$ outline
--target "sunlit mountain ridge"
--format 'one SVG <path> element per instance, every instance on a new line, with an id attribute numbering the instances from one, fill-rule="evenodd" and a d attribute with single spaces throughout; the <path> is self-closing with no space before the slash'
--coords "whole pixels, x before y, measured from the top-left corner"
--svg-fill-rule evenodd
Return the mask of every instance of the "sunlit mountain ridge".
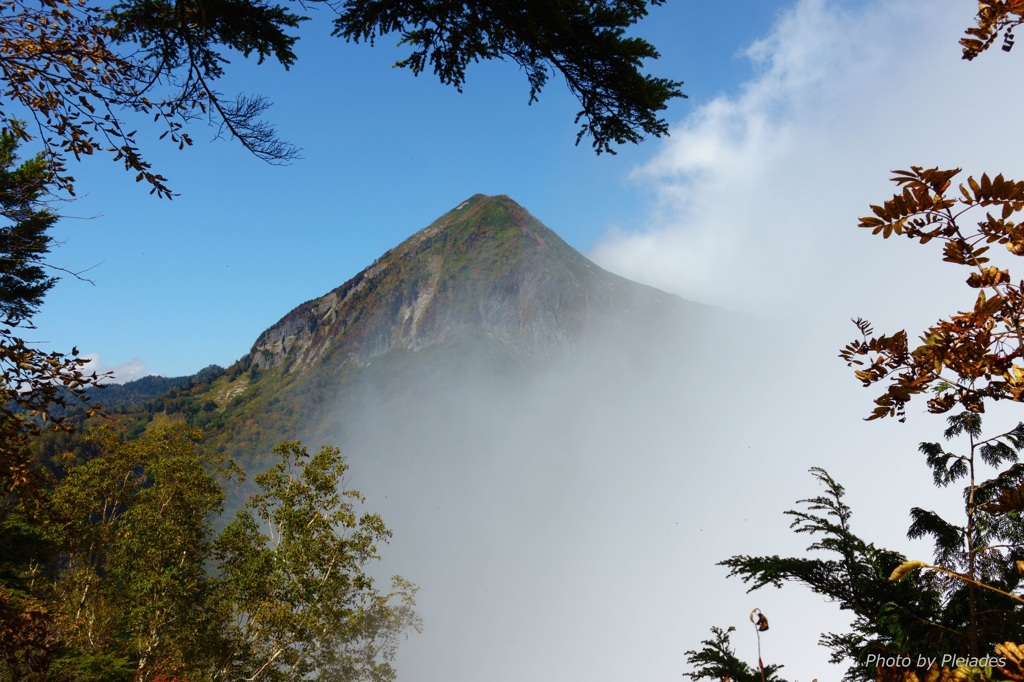
<path id="1" fill-rule="evenodd" d="M 435 392 L 442 394 L 471 376 L 485 376 L 515 386 L 553 365 L 577 360 L 590 348 L 603 347 L 620 361 L 643 362 L 655 344 L 674 343 L 691 328 L 707 326 L 717 315 L 711 309 L 607 272 L 584 257 L 509 197 L 477 195 L 463 202 L 386 253 L 350 280 L 319 298 L 301 304 L 261 334 L 248 354 L 222 372 L 207 370 L 183 386 L 153 398 L 141 419 L 148 425 L 184 419 L 205 429 L 208 443 L 252 467 L 278 440 L 300 438 L 321 442 L 334 438 L 366 406 L 412 398 L 418 401 Z"/>

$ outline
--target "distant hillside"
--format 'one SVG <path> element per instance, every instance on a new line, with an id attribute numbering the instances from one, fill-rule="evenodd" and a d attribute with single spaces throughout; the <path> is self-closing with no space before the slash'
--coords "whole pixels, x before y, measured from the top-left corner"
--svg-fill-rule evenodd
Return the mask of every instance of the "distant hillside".
<path id="1" fill-rule="evenodd" d="M 94 399 L 100 402 L 105 410 L 122 410 L 138 407 L 167 392 L 191 384 L 204 382 L 223 373 L 224 369 L 216 365 L 210 365 L 194 375 L 175 377 L 167 377 L 152 375 L 121 384 L 113 383 L 103 384 L 93 395 Z"/>

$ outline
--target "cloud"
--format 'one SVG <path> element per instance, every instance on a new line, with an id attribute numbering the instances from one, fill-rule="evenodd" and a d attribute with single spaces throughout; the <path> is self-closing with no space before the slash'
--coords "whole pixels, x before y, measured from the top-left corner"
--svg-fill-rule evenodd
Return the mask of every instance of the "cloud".
<path id="1" fill-rule="evenodd" d="M 596 243 L 591 257 L 614 272 L 699 300 L 745 311 L 774 314 L 842 308 L 846 318 L 885 298 L 930 296 L 947 301 L 952 288 L 942 286 L 935 257 L 910 244 L 886 244 L 855 227 L 857 218 L 892 194 L 888 171 L 913 165 L 955 167 L 1020 175 L 1024 137 L 1013 133 L 1013 113 L 1024 97 L 1015 86 L 1019 55 L 994 52 L 973 63 L 962 62 L 957 41 L 972 19 L 971 7 L 955 0 L 935 0 L 925 12 L 916 0 L 855 3 L 800 0 L 781 16 L 769 34 L 745 50 L 758 74 L 737 93 L 709 100 L 672 128 L 672 135 L 651 161 L 635 170 L 632 179 L 650 188 L 656 201 L 640 230 L 610 232 Z"/>
<path id="2" fill-rule="evenodd" d="M 780 491 L 807 463 L 824 467 L 846 486 L 861 536 L 906 553 L 906 511 L 912 506 L 957 505 L 958 499 L 935 492 L 915 450 L 917 442 L 937 439 L 943 420 L 913 413 L 908 425 L 861 422 L 875 393 L 861 390 L 835 354 L 855 334 L 849 317 L 867 316 L 879 331 L 916 330 L 974 302 L 960 268 L 941 263 L 940 247 L 878 237 L 856 227 L 858 218 L 893 194 L 889 171 L 914 165 L 964 168 L 965 174 L 1000 173 L 1017 180 L 1024 176 L 1024 139 L 1016 119 L 1024 98 L 1018 87 L 1021 54 L 996 50 L 969 64 L 961 60 L 958 40 L 973 19 L 971 4 L 952 0 L 891 0 L 839 2 L 799 0 L 782 13 L 768 34 L 745 51 L 757 74 L 738 91 L 701 104 L 675 127 L 650 161 L 634 170 L 633 180 L 651 190 L 652 206 L 636 228 L 609 231 L 595 244 L 590 257 L 613 272 L 684 296 L 780 322 L 782 354 L 767 351 L 764 328 L 756 325 L 728 339 L 750 379 L 708 386 L 711 398 L 732 404 L 706 421 L 708 428 L 724 433 L 749 432 L 751 419 L 760 421 L 753 452 L 772 465 L 760 473 L 757 492 L 740 484 L 736 496 L 744 499 L 770 491 L 776 498 L 759 505 L 764 514 L 781 514 Z M 800 679 L 821 675 L 823 654 L 808 649 L 815 632 L 837 627 L 835 612 L 818 624 L 779 626 L 788 638 L 774 643 L 773 656 Z M 743 616 L 720 616 L 710 605 L 695 601 L 691 612 L 697 621 L 741 624 Z M 743 552 L 784 552 L 785 534 L 765 535 L 765 545 L 744 544 Z M 707 584 L 716 601 L 743 588 Z M 770 613 L 767 591 L 749 603 Z M 774 609 L 791 617 L 804 611 L 787 603 Z M 771 399 L 745 405 L 737 401 L 755 394 Z M 731 526 L 741 527 L 735 508 L 726 510 Z M 788 588 L 784 599 L 809 595 Z"/>
<path id="3" fill-rule="evenodd" d="M 105 364 L 99 353 L 88 353 L 81 356 L 88 361 L 86 369 L 90 373 L 95 372 L 99 374 L 110 373 L 111 377 L 104 383 L 116 383 L 121 384 L 136 380 L 154 374 L 138 356 L 129 361 L 109 366 Z"/>

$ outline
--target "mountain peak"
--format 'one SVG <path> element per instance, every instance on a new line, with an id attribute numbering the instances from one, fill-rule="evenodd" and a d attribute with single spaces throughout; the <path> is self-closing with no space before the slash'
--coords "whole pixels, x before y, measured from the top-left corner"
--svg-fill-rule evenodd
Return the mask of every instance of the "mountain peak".
<path id="1" fill-rule="evenodd" d="M 473 195 L 386 253 L 352 279 L 322 297 L 301 305 L 260 336 L 249 355 L 258 368 L 282 367 L 286 373 L 322 364 L 338 367 L 365 365 L 376 357 L 397 349 L 414 351 L 446 343 L 489 344 L 518 359 L 563 354 L 596 316 L 615 310 L 629 312 L 640 303 L 644 307 L 668 305 L 674 297 L 610 274 L 585 258 L 508 196 Z"/>
<path id="2" fill-rule="evenodd" d="M 415 234 L 396 248 L 405 250 L 414 249 L 425 240 L 434 239 L 441 231 L 464 232 L 496 232 L 510 228 L 527 228 L 531 222 L 547 230 L 521 206 L 506 195 L 491 196 L 480 194 L 475 194 L 444 214 L 428 226 Z"/>

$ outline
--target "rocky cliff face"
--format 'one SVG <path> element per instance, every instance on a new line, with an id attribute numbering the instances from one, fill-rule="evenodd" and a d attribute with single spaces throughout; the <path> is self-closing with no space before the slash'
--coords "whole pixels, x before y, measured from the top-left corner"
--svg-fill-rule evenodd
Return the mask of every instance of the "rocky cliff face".
<path id="1" fill-rule="evenodd" d="M 718 312 L 606 272 L 577 252 L 508 197 L 475 195 L 388 252 L 342 286 L 291 311 L 257 338 L 249 354 L 228 368 L 165 395 L 151 406 L 160 424 L 181 417 L 204 429 L 206 447 L 228 454 L 252 472 L 261 470 L 273 445 L 297 437 L 309 443 L 353 444 L 378 425 L 366 448 L 396 429 L 415 442 L 394 446 L 420 452 L 419 439 L 432 439 L 429 423 L 453 420 L 489 439 L 479 419 L 487 405 L 512 423 L 536 421 L 522 411 L 548 404 L 560 392 L 573 396 L 566 405 L 584 396 L 583 413 L 607 414 L 605 406 L 619 393 L 643 395 L 625 377 L 665 376 L 675 391 L 691 391 L 688 379 L 669 380 L 663 357 L 707 357 L 707 343 L 719 347 L 735 336 L 722 331 Z M 718 371 L 713 361 L 701 360 L 698 366 L 710 372 Z M 562 387 L 535 391 L 541 384 Z"/>
<path id="2" fill-rule="evenodd" d="M 248 359 L 260 369 L 279 368 L 286 372 L 301 371 L 325 362 L 334 367 L 362 367 L 376 357 L 396 349 L 417 351 L 435 345 L 468 341 L 493 345 L 519 360 L 555 357 L 565 353 L 601 320 L 614 318 L 620 321 L 681 306 L 681 299 L 608 273 L 585 258 L 508 197 L 475 195 L 390 251 L 346 283 L 322 297 L 299 306 L 258 337 Z"/>

